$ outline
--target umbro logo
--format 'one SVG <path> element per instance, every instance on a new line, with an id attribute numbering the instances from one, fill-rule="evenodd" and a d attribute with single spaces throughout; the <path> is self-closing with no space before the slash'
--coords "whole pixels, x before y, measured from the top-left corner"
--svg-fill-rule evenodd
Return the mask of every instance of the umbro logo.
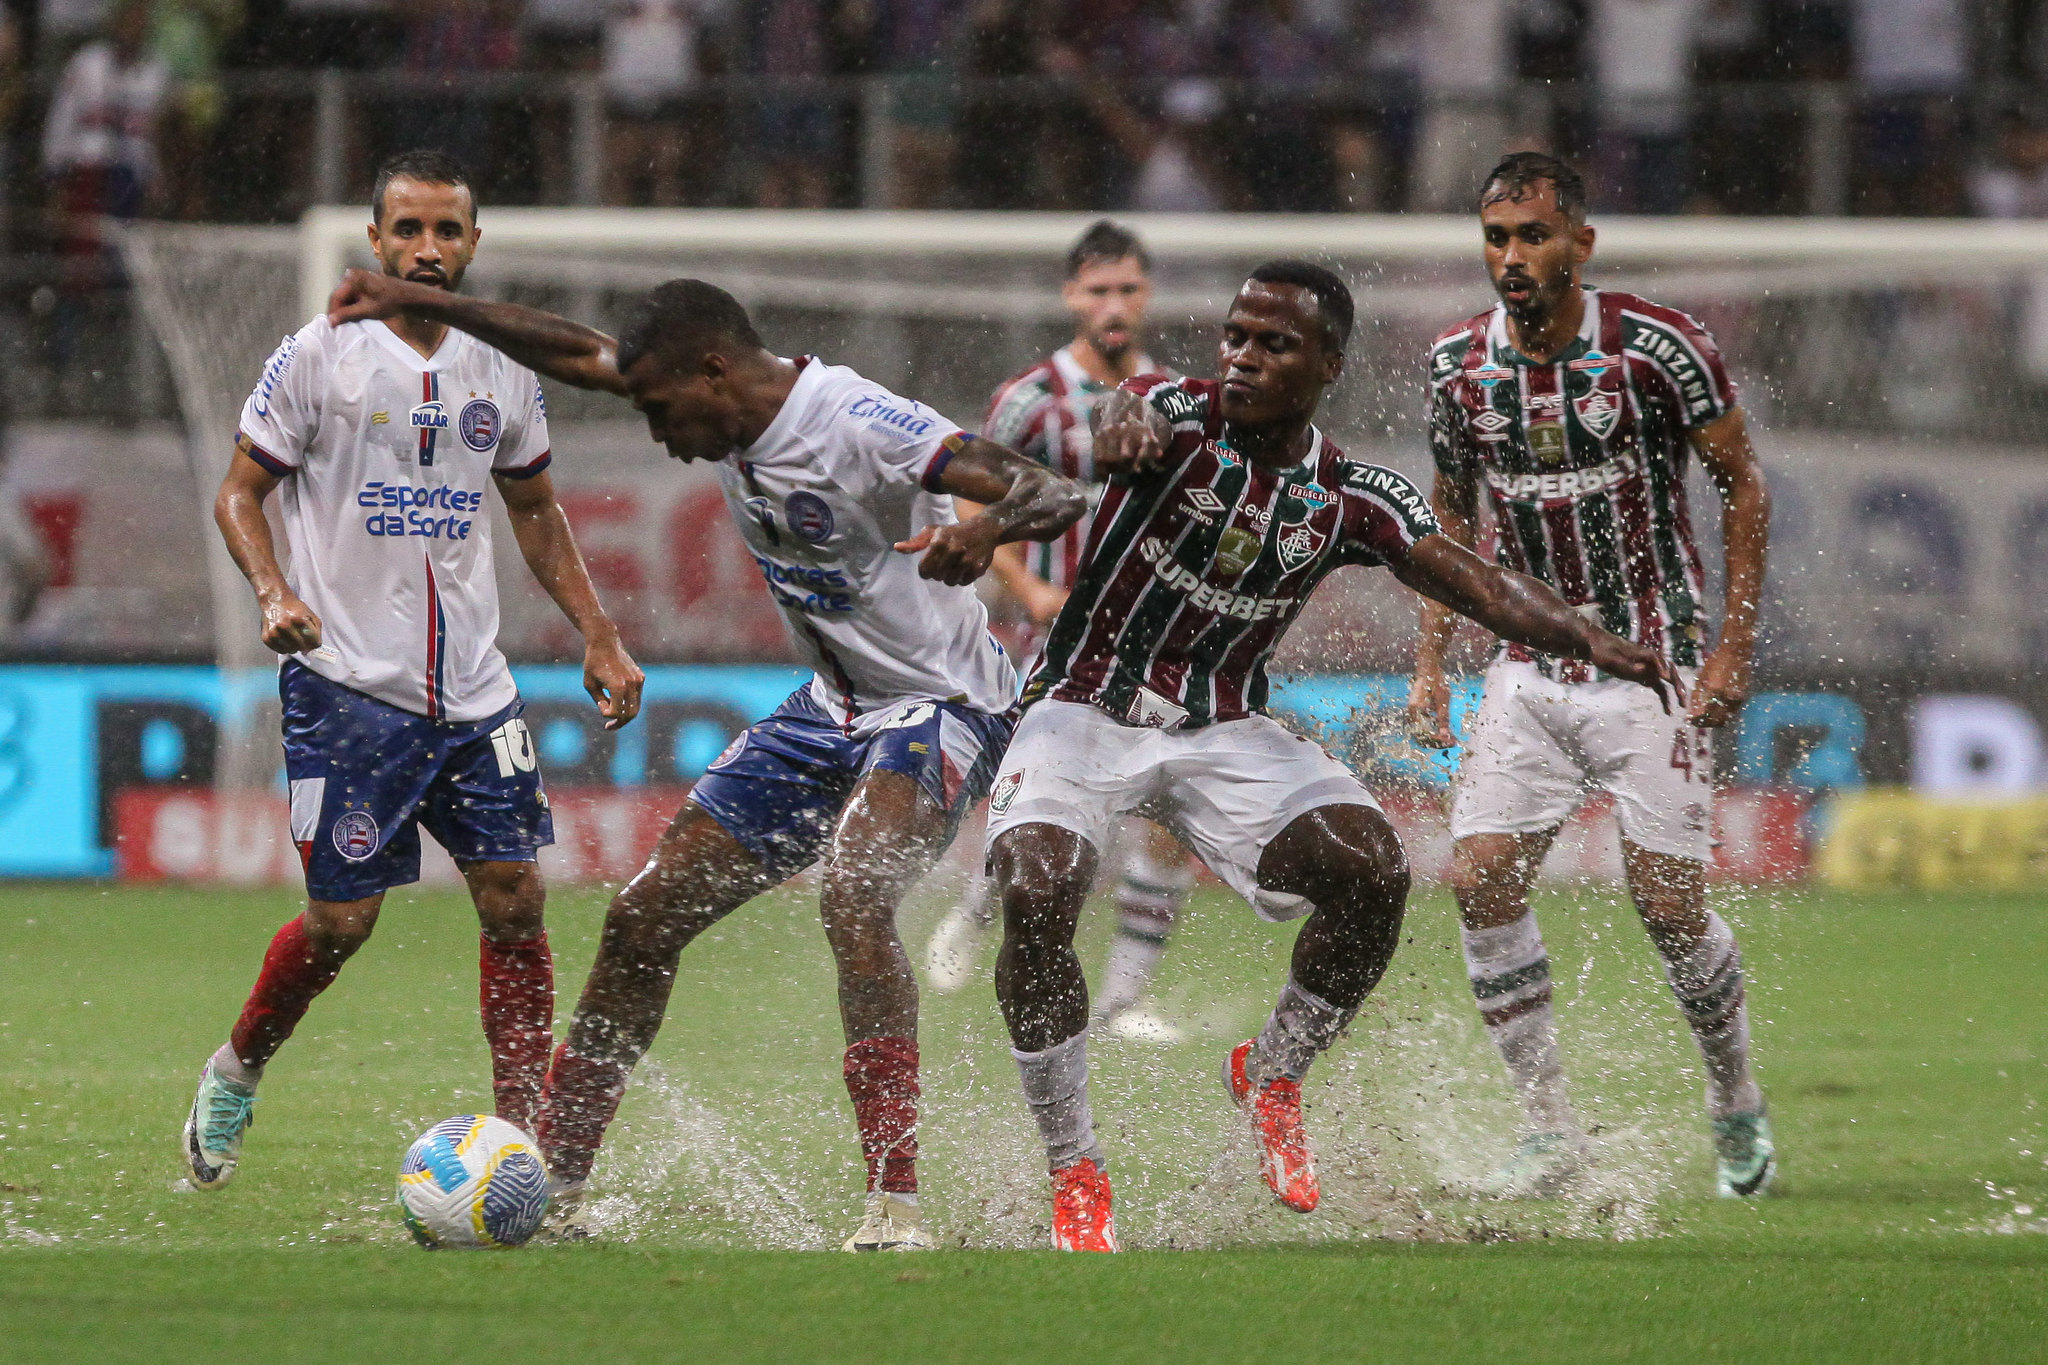
<path id="1" fill-rule="evenodd" d="M 1181 507 L 1184 514 L 1202 525 L 1214 525 L 1217 514 L 1228 512 L 1228 506 L 1215 492 L 1206 487 L 1196 487 L 1185 491 L 1185 499 Z"/>
<path id="2" fill-rule="evenodd" d="M 1484 433 L 1497 433 L 1512 425 L 1512 418 L 1495 410 L 1487 409 L 1472 419 L 1472 425 Z"/>

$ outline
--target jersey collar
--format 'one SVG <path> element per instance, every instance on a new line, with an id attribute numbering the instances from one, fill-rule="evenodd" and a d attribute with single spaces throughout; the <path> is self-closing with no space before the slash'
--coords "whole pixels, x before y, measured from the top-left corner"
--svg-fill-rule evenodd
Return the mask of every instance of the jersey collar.
<path id="1" fill-rule="evenodd" d="M 446 370 L 461 345 L 459 338 L 467 335 L 452 327 L 447 328 L 441 341 L 432 356 L 423 356 L 407 342 L 396 334 L 386 321 L 379 319 L 366 323 L 372 336 L 387 349 L 403 360 L 413 369 L 420 372 Z"/>
<path id="2" fill-rule="evenodd" d="M 1581 326 L 1575 338 L 1547 362 L 1537 362 L 1519 352 L 1512 343 L 1507 325 L 1507 315 L 1504 303 L 1496 305 L 1493 324 L 1489 329 L 1490 348 L 1497 354 L 1501 363 L 1526 368 L 1537 368 L 1564 363 L 1578 358 L 1596 347 L 1599 327 L 1599 290 L 1586 286 L 1583 290 L 1584 306 Z"/>
<path id="3" fill-rule="evenodd" d="M 1099 384 L 1080 364 L 1072 352 L 1072 344 L 1057 349 L 1049 359 L 1070 391 L 1107 392 L 1112 386 Z M 1139 353 L 1134 375 L 1143 375 L 1158 372 L 1156 365 L 1148 355 Z"/>
<path id="4" fill-rule="evenodd" d="M 796 380 L 773 419 L 754 442 L 737 453 L 741 459 L 756 463 L 785 439 L 809 402 L 811 391 L 821 380 L 826 367 L 816 356 L 804 355 L 788 361 L 799 368 Z"/>

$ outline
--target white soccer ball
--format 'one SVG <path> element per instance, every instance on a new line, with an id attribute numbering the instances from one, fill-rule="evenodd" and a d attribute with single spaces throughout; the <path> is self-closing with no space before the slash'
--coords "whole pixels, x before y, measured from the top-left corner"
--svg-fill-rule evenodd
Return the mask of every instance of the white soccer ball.
<path id="1" fill-rule="evenodd" d="M 410 1145 L 402 1163 L 397 1192 L 406 1225 L 420 1245 L 430 1248 L 512 1248 L 525 1244 L 540 1226 L 548 1206 L 547 1175 L 534 1140 L 513 1124 L 493 1116 L 464 1115 L 440 1121 Z"/>

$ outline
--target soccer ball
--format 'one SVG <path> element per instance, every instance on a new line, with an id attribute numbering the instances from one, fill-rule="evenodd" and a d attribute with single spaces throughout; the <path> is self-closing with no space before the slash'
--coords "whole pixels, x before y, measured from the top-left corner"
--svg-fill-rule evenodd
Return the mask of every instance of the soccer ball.
<path id="1" fill-rule="evenodd" d="M 416 1240 L 426 1248 L 515 1248 L 527 1242 L 539 1227 L 548 1207 L 547 1174 L 532 1138 L 511 1123 L 493 1116 L 464 1115 L 440 1121 L 410 1145 L 402 1163 L 397 1190 L 404 1221 Z"/>

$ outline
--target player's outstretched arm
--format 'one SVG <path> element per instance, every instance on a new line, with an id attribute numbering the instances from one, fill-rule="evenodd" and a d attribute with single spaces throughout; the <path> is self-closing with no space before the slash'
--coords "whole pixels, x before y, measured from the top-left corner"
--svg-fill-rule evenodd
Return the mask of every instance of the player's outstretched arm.
<path id="1" fill-rule="evenodd" d="M 288 587 L 277 561 L 272 530 L 262 504 L 280 480 L 239 447 L 216 496 L 215 520 L 233 560 L 253 587 L 262 616 L 261 637 L 267 647 L 283 655 L 316 649 L 322 641 L 322 625 L 317 614 Z"/>
<path id="2" fill-rule="evenodd" d="M 921 553 L 920 576 L 955 585 L 970 584 L 990 568 L 997 546 L 1020 540 L 1053 540 L 1080 518 L 1087 508 L 1087 494 L 1081 485 L 1008 448 L 984 439 L 970 439 L 961 444 L 941 470 L 938 481 L 943 492 L 983 505 L 979 513 L 955 525 L 928 527 L 894 548 L 901 553 Z"/>
<path id="3" fill-rule="evenodd" d="M 420 317 L 469 333 L 523 365 L 547 377 L 577 387 L 625 395 L 625 384 L 617 365 L 617 341 L 602 332 L 560 316 L 524 306 L 478 299 L 362 269 L 350 269 L 330 297 L 328 319 L 334 324 L 409 315 Z"/>
<path id="4" fill-rule="evenodd" d="M 1415 668 L 1407 710 L 1410 734 L 1418 744 L 1445 749 L 1456 743 L 1450 721 L 1450 691 L 1445 669 L 1445 656 L 1455 629 L 1456 612 L 1428 596 L 1421 597 L 1420 626 Z M 1470 551 L 1476 544 L 1476 487 L 1470 478 L 1437 472 L 1430 501 L 1443 534 Z"/>
<path id="5" fill-rule="evenodd" d="M 639 712 L 645 675 L 625 649 L 617 626 L 607 614 L 596 593 L 566 517 L 555 496 L 549 475 L 545 471 L 526 477 L 495 476 L 518 546 L 531 571 L 585 640 L 584 685 L 604 718 L 605 729 L 616 730 L 630 722 Z"/>
<path id="6" fill-rule="evenodd" d="M 1771 502 L 1766 480 L 1749 439 L 1743 410 L 1737 408 L 1692 433 L 1691 442 L 1723 500 L 1725 600 L 1719 641 L 1696 678 L 1689 711 L 1695 726 L 1719 727 L 1731 720 L 1749 696 L 1757 619 L 1764 583 Z"/>
<path id="7" fill-rule="evenodd" d="M 1121 389 L 1110 392 L 1090 413 L 1094 464 L 1105 477 L 1121 479 L 1153 470 L 1163 461 L 1173 432 L 1166 418 L 1140 395 Z"/>
<path id="8" fill-rule="evenodd" d="M 1440 532 L 1422 538 L 1393 572 L 1403 583 L 1504 638 L 1542 653 L 1588 661 L 1602 671 L 1656 690 L 1666 711 L 1684 702 L 1683 686 L 1663 655 L 1595 626 L 1570 607 L 1554 589 L 1530 577 L 1490 565 Z"/>

